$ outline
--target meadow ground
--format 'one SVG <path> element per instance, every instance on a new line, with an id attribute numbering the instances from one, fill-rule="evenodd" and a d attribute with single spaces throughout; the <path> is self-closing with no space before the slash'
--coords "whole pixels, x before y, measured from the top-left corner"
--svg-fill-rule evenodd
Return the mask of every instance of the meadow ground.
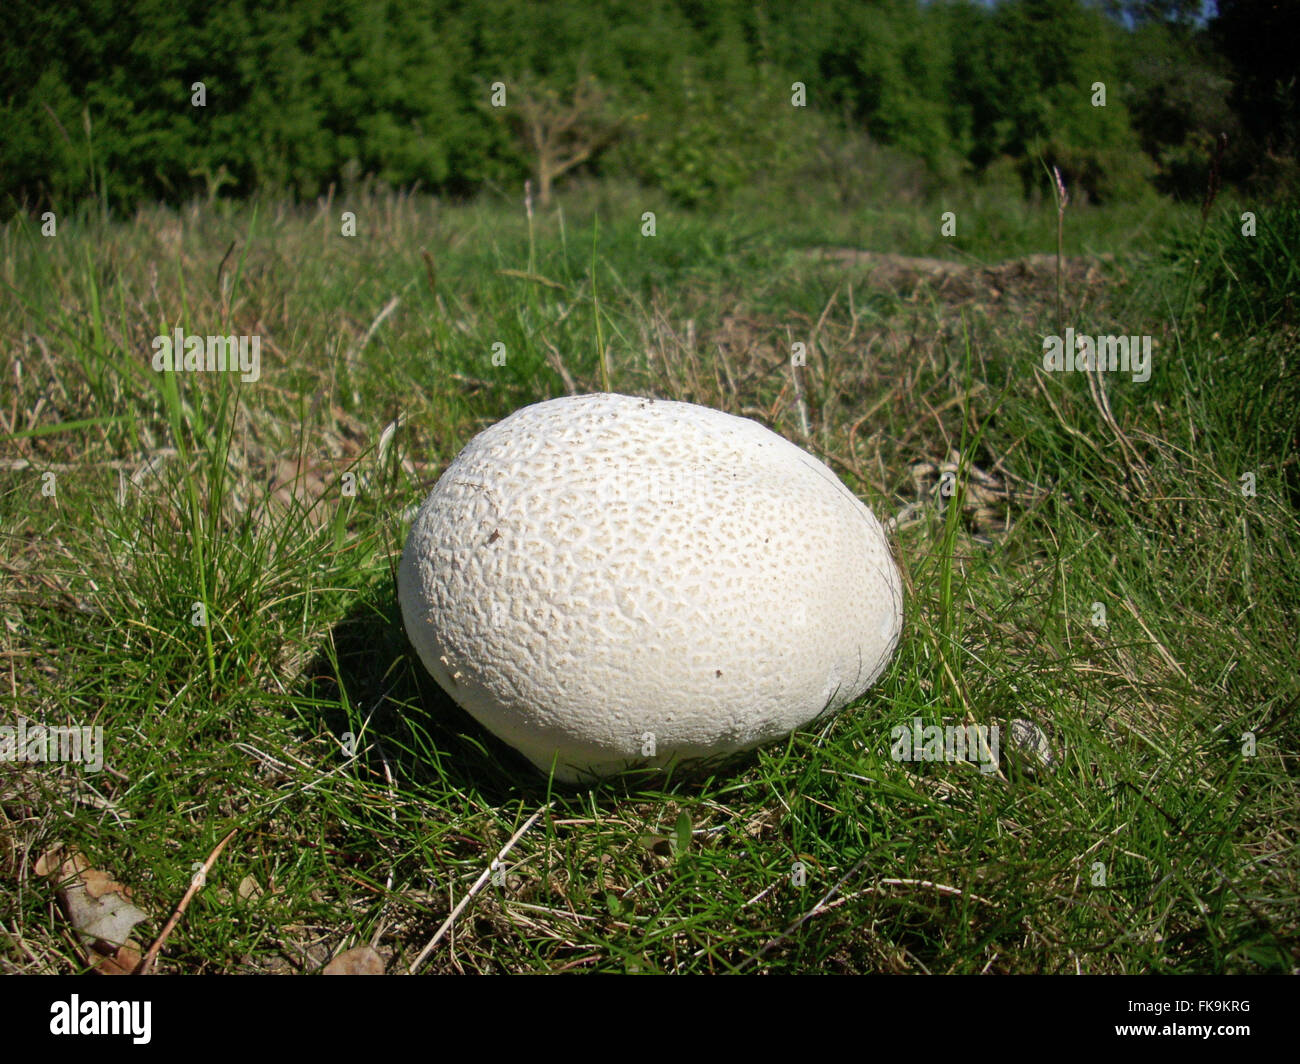
<path id="1" fill-rule="evenodd" d="M 1300 967 L 1296 839 L 1300 373 L 1295 369 L 1298 209 L 1219 201 L 1207 216 L 1162 202 L 1066 209 L 1059 281 L 1056 208 L 974 185 L 931 195 L 756 196 L 713 212 L 679 212 L 632 188 L 585 185 L 530 219 L 513 197 L 459 204 L 358 190 L 308 208 L 273 202 L 61 218 L 54 237 L 25 220 L 0 228 L 0 587 L 3 723 L 103 727 L 103 771 L 69 763 L 0 762 L 0 971 L 70 973 L 96 964 L 60 901 L 55 846 L 131 889 L 142 947 L 154 939 L 217 844 L 230 836 L 160 953 L 161 972 L 311 972 L 348 947 L 372 944 L 389 971 L 1278 972 Z M 602 388 L 601 344 L 611 389 L 698 402 L 755 418 L 822 457 L 890 526 L 907 587 L 905 636 L 879 684 L 837 718 L 724 767 L 665 779 L 633 773 L 595 788 L 554 788 L 450 703 L 416 662 L 400 625 L 393 577 L 413 508 L 473 432 L 529 401 Z M 921 725 L 1034 723 L 1051 744 L 1051 769 L 1005 746 L 997 773 L 963 760 L 895 761 L 891 732 Z M 260 375 L 155 373 L 150 342 L 176 330 L 260 337 Z M 1064 331 L 1151 337 L 1151 375 L 1045 372 L 1042 339 Z M 357 236 L 341 236 L 341 212 L 355 211 Z M 1241 236 L 1243 210 L 1257 214 L 1257 236 Z M 528 823 L 496 872 L 493 857 Z M 951 209 L 958 236 L 939 233 Z"/>

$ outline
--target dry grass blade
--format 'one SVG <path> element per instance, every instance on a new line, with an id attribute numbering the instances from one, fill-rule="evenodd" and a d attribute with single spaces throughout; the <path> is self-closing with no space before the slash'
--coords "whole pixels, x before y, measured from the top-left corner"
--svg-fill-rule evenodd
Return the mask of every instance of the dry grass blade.
<path id="1" fill-rule="evenodd" d="M 516 844 L 544 813 L 552 807 L 553 802 L 549 802 L 544 806 L 538 809 L 512 836 L 483 871 L 467 893 L 456 906 L 409 968 L 409 973 L 414 975 L 443 937 L 454 925 L 455 921 L 470 902 L 482 889 L 497 866 L 510 852 Z"/>
<path id="2" fill-rule="evenodd" d="M 237 832 L 239 828 L 234 828 L 224 837 L 210 853 L 199 871 L 193 876 L 189 887 L 164 927 L 133 974 L 145 975 L 152 974 L 160 950 L 188 907 L 193 897 L 204 883 L 207 874 L 211 869 L 222 851 Z"/>

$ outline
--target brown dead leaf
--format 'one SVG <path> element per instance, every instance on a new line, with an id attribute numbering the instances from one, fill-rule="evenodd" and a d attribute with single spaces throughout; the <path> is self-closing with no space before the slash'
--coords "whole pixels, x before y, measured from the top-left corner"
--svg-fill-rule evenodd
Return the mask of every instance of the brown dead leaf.
<path id="1" fill-rule="evenodd" d="M 384 975 L 384 962 L 378 953 L 369 946 L 358 946 L 344 952 L 335 957 L 323 970 L 323 975 Z"/>
<path id="2" fill-rule="evenodd" d="M 1005 478 L 985 471 L 969 460 L 965 465 L 963 513 L 973 532 L 982 539 L 1007 531 L 1010 518 L 1010 503 L 1013 493 Z M 912 463 L 910 470 L 917 502 L 909 505 L 899 515 L 895 526 L 904 527 L 919 520 L 927 500 L 937 501 L 941 508 L 947 504 L 943 501 L 952 493 L 958 475 L 962 473 L 963 463 L 961 453 L 951 449 L 946 458 L 940 462 L 926 461 Z M 1022 490 L 1021 494 L 1027 499 L 1035 498 L 1035 493 Z"/>
<path id="3" fill-rule="evenodd" d="M 103 975 L 132 975 L 140 963 L 142 956 L 137 944 L 129 944 L 113 949 L 106 943 L 99 943 L 89 951 L 96 971 Z"/>
<path id="4" fill-rule="evenodd" d="M 89 958 L 97 970 L 105 974 L 119 974 L 130 971 L 140 960 L 140 944 L 130 938 L 134 926 L 149 918 L 147 914 L 132 903 L 130 889 L 119 883 L 110 875 L 92 867 L 87 858 L 75 849 L 58 846 L 41 856 L 35 866 L 38 874 L 52 879 L 57 885 L 56 895 L 69 922 L 88 948 Z"/>
<path id="5" fill-rule="evenodd" d="M 17 849 L 14 838 L 13 824 L 1 806 L 0 809 L 0 877 L 11 878 L 16 874 L 16 863 Z"/>

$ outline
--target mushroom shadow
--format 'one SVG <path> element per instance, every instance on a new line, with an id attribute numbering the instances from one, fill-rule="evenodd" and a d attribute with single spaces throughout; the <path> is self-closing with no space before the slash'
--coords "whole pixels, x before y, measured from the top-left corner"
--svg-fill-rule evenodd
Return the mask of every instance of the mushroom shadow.
<path id="1" fill-rule="evenodd" d="M 471 792 L 494 808 L 518 801 L 539 805 L 547 799 L 548 781 L 529 760 L 492 734 L 457 704 L 427 672 L 407 638 L 393 580 L 388 575 L 365 591 L 348 613 L 331 628 L 328 638 L 303 671 L 296 693 L 304 707 L 315 707 L 319 721 L 342 743 L 347 732 L 358 736 L 357 757 L 376 780 L 385 781 L 385 764 L 399 787 L 444 794 L 449 788 Z M 553 782 L 551 791 L 561 795 L 590 794 L 602 805 L 651 794 L 666 795 L 706 791 L 717 772 L 738 771 L 756 755 L 752 750 L 675 768 L 670 772 L 634 768 L 617 775 L 575 783 Z"/>
<path id="2" fill-rule="evenodd" d="M 482 727 L 444 692 L 423 667 L 406 637 L 394 584 L 388 576 L 370 588 L 334 627 L 303 673 L 298 692 L 305 705 L 316 707 L 322 725 L 343 743 L 346 733 L 357 735 L 356 756 L 380 780 L 385 779 L 385 764 L 400 787 L 444 793 L 449 787 L 472 792 L 494 806 L 521 799 L 544 802 L 547 784 L 528 761 Z"/>

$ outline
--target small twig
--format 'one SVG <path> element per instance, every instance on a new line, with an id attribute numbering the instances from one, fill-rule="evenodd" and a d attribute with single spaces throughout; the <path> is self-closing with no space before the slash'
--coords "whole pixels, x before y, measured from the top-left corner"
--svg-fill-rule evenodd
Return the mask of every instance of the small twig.
<path id="1" fill-rule="evenodd" d="M 383 321 L 388 317 L 399 304 L 401 297 L 395 296 L 390 299 L 373 320 L 361 341 L 350 353 L 349 360 L 362 353 Z"/>
<path id="2" fill-rule="evenodd" d="M 571 961 L 554 970 L 553 974 L 558 974 L 582 965 L 590 963 L 601 959 L 602 954 L 590 954 Z"/>
<path id="3" fill-rule="evenodd" d="M 1121 446 L 1121 453 L 1128 471 L 1145 490 L 1147 481 L 1143 473 L 1146 465 L 1143 459 L 1124 434 L 1112 413 L 1102 377 L 1102 368 L 1096 365 L 1087 375 L 1090 393 L 1095 406 Z"/>
<path id="4" fill-rule="evenodd" d="M 740 970 L 761 960 L 768 952 L 787 939 L 805 923 L 820 912 L 825 910 L 827 904 L 840 890 L 866 863 L 868 857 L 864 856 L 837 880 L 834 884 L 816 903 L 810 910 L 791 923 L 784 931 L 770 939 L 753 955 L 740 965 Z"/>
<path id="5" fill-rule="evenodd" d="M 1165 662 L 1178 673 L 1186 681 L 1187 674 L 1161 641 L 1156 636 L 1142 619 L 1136 607 L 1130 598 L 1126 596 L 1122 602 L 1137 622 Z"/>
<path id="6" fill-rule="evenodd" d="M 547 361 L 563 380 L 569 395 L 578 395 L 579 389 L 564 363 L 561 355 L 553 342 L 545 340 Z"/>
<path id="7" fill-rule="evenodd" d="M 497 275 L 521 279 L 562 291 L 566 291 L 566 285 L 541 275 L 526 271 L 514 269 L 497 269 Z"/>
<path id="8" fill-rule="evenodd" d="M 394 781 L 388 760 L 381 745 L 376 743 L 374 748 L 381 760 L 386 781 L 389 800 L 388 811 L 396 831 L 398 828 L 398 821 L 396 811 L 397 802 Z M 390 866 L 385 885 L 385 900 L 381 906 L 379 921 L 369 944 L 372 949 L 376 949 L 386 926 L 386 913 L 391 895 L 394 878 L 394 868 Z"/>
<path id="9" fill-rule="evenodd" d="M 994 902 L 972 893 L 968 894 L 959 888 L 926 880 L 903 878 L 886 878 L 878 881 L 876 885 L 866 890 L 873 893 L 876 886 L 912 886 L 930 889 L 942 894 L 959 897 L 968 897 L 975 901 L 996 907 Z"/>
<path id="10" fill-rule="evenodd" d="M 996 907 L 995 902 L 972 893 L 966 893 L 959 888 L 926 880 L 907 878 L 882 878 L 875 883 L 852 894 L 835 897 L 846 882 L 853 877 L 866 862 L 867 857 L 863 857 L 831 887 L 811 909 L 793 922 L 781 933 L 771 939 L 754 955 L 747 959 L 741 967 L 755 963 L 777 945 L 786 940 L 805 923 L 821 913 L 833 910 L 864 896 L 876 893 L 880 887 L 919 887 L 933 890 L 941 894 L 957 897 L 966 897 L 984 904 Z M 768 891 L 764 892 L 750 901 L 755 901 Z"/>
<path id="11" fill-rule="evenodd" d="M 518 841 L 553 804 L 549 802 L 530 817 L 515 833 L 483 871 L 467 893 L 456 906 L 409 968 L 409 973 L 414 975 L 471 900 L 479 893 L 488 880 L 494 870 L 507 855 Z"/>
<path id="12" fill-rule="evenodd" d="M 206 880 L 206 876 L 227 844 L 237 832 L 239 828 L 234 828 L 221 840 L 208 856 L 198 873 L 192 876 L 190 885 L 170 918 L 133 973 L 141 975 L 151 974 L 159 951 L 187 908 L 193 897 Z"/>
<path id="13" fill-rule="evenodd" d="M 222 276 L 226 263 L 236 246 L 236 241 L 232 241 L 225 254 L 221 260 L 217 269 L 216 276 L 216 287 L 218 296 L 221 300 L 223 305 L 223 316 L 228 317 L 228 312 L 229 308 L 223 293 L 221 284 Z"/>
<path id="14" fill-rule="evenodd" d="M 782 884 L 782 880 L 778 879 L 748 900 L 741 905 L 742 910 L 756 903 L 776 889 Z"/>
<path id="15" fill-rule="evenodd" d="M 1062 266 L 1064 258 L 1063 249 L 1063 227 L 1065 211 L 1069 201 L 1068 193 L 1058 167 L 1052 166 L 1052 173 L 1055 178 L 1055 187 L 1057 203 L 1057 245 L 1056 268 L 1056 304 L 1058 327 L 1058 333 L 1063 334 L 1064 327 L 1063 318 L 1063 287 Z"/>
<path id="16" fill-rule="evenodd" d="M 1046 389 L 1040 368 L 1036 366 L 1033 369 L 1036 383 L 1064 431 L 1077 438 L 1095 453 L 1100 453 L 1100 448 L 1083 432 L 1075 428 L 1066 420 Z"/>
<path id="17" fill-rule="evenodd" d="M 805 441 L 811 441 L 811 429 L 808 408 L 799 371 L 801 367 L 795 362 L 793 354 L 790 361 L 790 371 L 800 424 L 801 432 Z"/>
<path id="18" fill-rule="evenodd" d="M 137 459 L 118 459 L 94 461 L 66 462 L 35 462 L 26 458 L 0 460 L 0 468 L 12 472 L 19 472 L 30 468 L 45 471 L 65 472 L 93 468 L 105 468 L 119 470 L 136 468 L 139 464 Z M 163 457 L 174 457 L 178 452 L 172 448 L 164 448 L 154 453 L 150 461 Z"/>
<path id="19" fill-rule="evenodd" d="M 426 272 L 426 276 L 431 294 L 436 296 L 437 292 L 437 272 L 435 262 L 431 254 L 425 249 L 421 249 L 421 255 L 424 261 Z"/>

